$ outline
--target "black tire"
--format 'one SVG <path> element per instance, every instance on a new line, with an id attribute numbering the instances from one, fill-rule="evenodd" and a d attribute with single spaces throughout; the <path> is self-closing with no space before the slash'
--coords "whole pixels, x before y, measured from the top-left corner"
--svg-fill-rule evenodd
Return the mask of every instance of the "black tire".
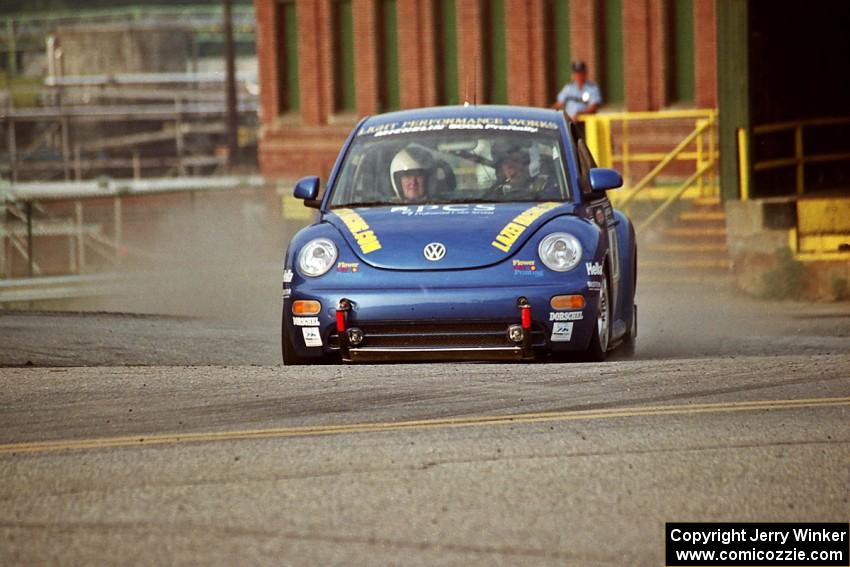
<path id="1" fill-rule="evenodd" d="M 637 306 L 633 305 L 633 313 L 632 324 L 630 328 L 623 337 L 622 342 L 618 349 L 619 354 L 625 357 L 630 357 L 634 356 L 635 352 L 637 332 Z"/>
<path id="2" fill-rule="evenodd" d="M 601 280 L 602 286 L 600 294 L 599 310 L 591 339 L 587 349 L 584 353 L 584 360 L 588 362 L 601 362 L 605 360 L 607 356 L 608 349 L 610 345 L 611 321 L 611 304 L 609 290 L 607 269 L 606 269 Z"/>
<path id="3" fill-rule="evenodd" d="M 633 304 L 632 324 L 624 336 L 618 351 L 623 357 L 633 357 L 635 353 L 636 340 L 638 329 L 638 312 L 637 305 Z M 632 289 L 636 294 L 637 278 L 637 248 L 633 247 L 633 254 L 634 261 L 633 268 L 633 285 Z"/>

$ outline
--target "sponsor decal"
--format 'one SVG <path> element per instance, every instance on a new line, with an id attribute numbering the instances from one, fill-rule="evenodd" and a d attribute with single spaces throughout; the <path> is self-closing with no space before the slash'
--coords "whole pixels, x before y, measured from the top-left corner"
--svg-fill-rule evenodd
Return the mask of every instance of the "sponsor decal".
<path id="1" fill-rule="evenodd" d="M 283 283 L 291 283 L 292 279 L 293 279 L 293 271 L 290 269 L 285 269 L 283 273 Z"/>
<path id="2" fill-rule="evenodd" d="M 369 136 L 380 137 L 392 135 L 445 130 L 484 130 L 515 131 L 533 133 L 537 132 L 541 129 L 548 130 L 558 130 L 557 122 L 542 120 L 535 120 L 520 118 L 488 117 L 446 117 L 444 118 L 437 118 L 388 122 L 381 124 L 367 126 L 358 132 L 358 136 Z"/>
<path id="3" fill-rule="evenodd" d="M 318 327 L 303 327 L 302 330 L 305 343 L 305 346 L 310 347 L 322 347 L 322 341 L 319 329 Z"/>
<path id="4" fill-rule="evenodd" d="M 283 291 L 283 299 L 286 300 L 290 298 L 291 296 L 291 289 L 289 288 L 284 288 Z"/>
<path id="5" fill-rule="evenodd" d="M 589 280 L 588 282 L 587 280 L 587 288 L 590 290 L 601 290 L 602 285 L 600 281 Z"/>
<path id="6" fill-rule="evenodd" d="M 550 317 L 549 321 L 574 321 L 583 319 L 583 312 L 579 311 L 574 311 L 570 312 L 550 312 Z"/>
<path id="7" fill-rule="evenodd" d="M 303 326 L 301 327 L 310 326 L 319 326 L 319 322 L 318 317 L 303 317 L 293 316 L 293 324 L 297 326 Z"/>
<path id="8" fill-rule="evenodd" d="M 503 227 L 491 245 L 504 252 L 508 253 L 525 230 L 536 220 L 548 211 L 560 205 L 560 203 L 552 202 L 546 202 L 533 206 L 516 216 L 513 220 Z"/>
<path id="9" fill-rule="evenodd" d="M 586 262 L 585 265 L 587 272 L 588 276 L 603 276 L 603 268 L 601 263 L 597 262 Z"/>
<path id="10" fill-rule="evenodd" d="M 556 342 L 569 342 L 571 339 L 574 322 L 554 322 L 551 338 L 551 341 Z"/>
<path id="11" fill-rule="evenodd" d="M 359 262 L 338 262 L 336 271 L 339 273 L 358 273 L 360 270 L 359 266 Z"/>
<path id="12" fill-rule="evenodd" d="M 355 238 L 360 249 L 363 254 L 368 254 L 382 248 L 381 243 L 364 219 L 360 215 L 354 211 L 349 209 L 339 209 L 334 211 L 344 223 L 348 229 Z"/>
<path id="13" fill-rule="evenodd" d="M 512 265 L 514 276 L 537 277 L 542 277 L 543 273 L 537 268 L 535 260 L 512 260 Z"/>
<path id="14" fill-rule="evenodd" d="M 445 205 L 429 205 L 407 206 L 397 206 L 390 209 L 390 213 L 399 213 L 405 216 L 464 215 L 492 215 L 496 208 L 494 204 L 449 204 Z"/>

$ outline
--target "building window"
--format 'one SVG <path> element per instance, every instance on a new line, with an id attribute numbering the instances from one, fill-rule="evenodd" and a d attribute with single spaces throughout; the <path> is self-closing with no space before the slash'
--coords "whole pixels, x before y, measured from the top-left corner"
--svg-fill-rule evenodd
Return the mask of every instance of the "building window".
<path id="1" fill-rule="evenodd" d="M 354 59 L 352 0 L 334 0 L 332 5 L 333 33 L 333 66 L 334 108 L 335 112 L 345 113 L 356 111 Z"/>
<path id="2" fill-rule="evenodd" d="M 278 54 L 277 58 L 278 66 L 278 79 L 279 113 L 298 112 L 300 108 L 300 96 L 298 58 L 298 47 L 296 5 L 294 0 L 278 0 L 275 11 Z"/>
<path id="3" fill-rule="evenodd" d="M 624 61 L 622 15 L 622 0 L 603 0 L 598 21 L 600 28 L 597 36 L 601 41 L 601 73 L 597 76 L 600 78 L 603 101 L 607 103 L 621 104 L 625 101 L 624 84 Z"/>
<path id="4" fill-rule="evenodd" d="M 458 83 L 457 28 L 455 0 L 434 0 L 434 12 L 435 34 L 434 38 L 435 48 L 435 66 L 438 104 L 449 105 L 459 104 Z"/>
<path id="5" fill-rule="evenodd" d="M 693 0 L 671 0 L 667 12 L 667 27 L 668 37 L 672 48 L 668 50 L 668 58 L 667 65 L 668 71 L 667 90 L 668 100 L 672 103 L 693 103 L 695 96 L 694 56 L 694 29 Z"/>
<path id="6" fill-rule="evenodd" d="M 545 59 L 547 99 L 553 101 L 563 86 L 571 81 L 570 21 L 569 15 L 570 7 L 569 0 L 546 0 L 544 7 L 545 24 L 544 29 L 544 55 Z"/>
<path id="7" fill-rule="evenodd" d="M 379 89 L 380 105 L 383 110 L 393 110 L 400 109 L 398 44 L 397 17 L 396 0 L 380 0 L 377 6 L 378 10 L 377 18 L 379 31 L 378 42 L 378 55 Z"/>
<path id="8" fill-rule="evenodd" d="M 492 104 L 507 104 L 507 86 L 505 16 L 505 7 L 504 0 L 482 0 L 482 28 L 484 41 L 482 46 L 484 65 L 484 88 L 485 102 Z"/>

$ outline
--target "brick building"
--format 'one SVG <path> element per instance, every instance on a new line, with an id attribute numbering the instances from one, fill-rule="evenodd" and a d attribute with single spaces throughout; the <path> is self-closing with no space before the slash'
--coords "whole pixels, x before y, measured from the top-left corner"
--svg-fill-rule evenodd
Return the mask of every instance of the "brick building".
<path id="1" fill-rule="evenodd" d="M 294 176 L 310 173 L 328 174 L 342 142 L 359 117 L 388 110 L 465 102 L 548 106 L 570 75 L 570 61 L 580 59 L 589 63 L 591 79 L 601 84 L 606 109 L 637 111 L 681 107 L 716 107 L 716 0 L 255 0 L 262 117 L 260 164 L 266 176 Z"/>

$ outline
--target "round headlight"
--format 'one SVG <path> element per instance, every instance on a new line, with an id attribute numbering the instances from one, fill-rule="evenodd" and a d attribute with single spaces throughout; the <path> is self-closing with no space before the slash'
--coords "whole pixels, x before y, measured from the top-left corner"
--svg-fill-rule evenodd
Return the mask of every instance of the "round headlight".
<path id="1" fill-rule="evenodd" d="M 566 233 L 553 233 L 541 240 L 538 249 L 539 256 L 545 266 L 554 271 L 563 272 L 568 271 L 576 267 L 580 263 L 582 252 L 581 245 L 577 238 L 570 234 Z"/>
<path id="2" fill-rule="evenodd" d="M 313 277 L 317 277 L 326 273 L 333 266 L 338 256 L 337 246 L 331 240 L 324 238 L 320 238 L 309 241 L 300 251 L 298 257 L 298 266 L 301 273 L 306 276 Z"/>

